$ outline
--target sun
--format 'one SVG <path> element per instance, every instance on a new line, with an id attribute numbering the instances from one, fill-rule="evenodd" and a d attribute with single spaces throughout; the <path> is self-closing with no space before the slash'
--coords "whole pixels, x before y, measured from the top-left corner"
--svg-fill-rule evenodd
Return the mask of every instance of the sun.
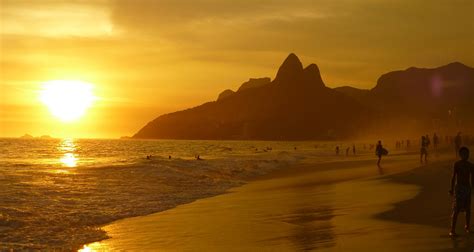
<path id="1" fill-rule="evenodd" d="M 52 81 L 47 81 L 42 84 L 42 89 L 40 93 L 40 99 L 48 108 L 53 115 L 64 122 L 72 122 L 77 120 L 83 116 L 87 110 L 92 104 L 95 98 L 92 91 L 93 85 L 86 82 L 75 80 L 50 80 Z"/>

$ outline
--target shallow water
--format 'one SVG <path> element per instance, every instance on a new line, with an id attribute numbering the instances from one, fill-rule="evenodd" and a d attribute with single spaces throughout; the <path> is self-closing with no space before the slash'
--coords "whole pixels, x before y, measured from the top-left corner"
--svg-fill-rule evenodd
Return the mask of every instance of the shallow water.
<path id="1" fill-rule="evenodd" d="M 74 249 L 85 243 L 105 238 L 107 234 L 98 228 L 102 225 L 123 218 L 147 214 L 164 210 L 202 198 L 220 194 L 232 187 L 243 184 L 250 178 L 303 161 L 315 162 L 335 158 L 333 152 L 335 145 L 341 143 L 303 142 L 216 141 L 170 141 L 61 139 L 0 139 L 0 248 L 51 248 Z M 200 161 L 194 160 L 197 154 L 205 160 Z M 146 159 L 146 155 L 152 155 L 152 159 Z"/>
<path id="2" fill-rule="evenodd" d="M 238 188 L 232 189 L 230 193 L 204 199 L 156 214 L 121 220 L 104 227 L 112 238 L 84 246 L 85 250 L 96 251 L 153 251 L 157 248 L 161 251 L 436 251 L 452 248 L 451 240 L 441 237 L 446 234 L 446 230 L 432 227 L 379 220 L 373 215 L 390 209 L 394 203 L 414 197 L 420 190 L 415 185 L 395 184 L 380 177 L 372 162 L 346 162 L 341 168 L 328 170 L 318 169 L 300 175 L 256 181 Z M 389 173 L 397 172 L 398 167 L 407 165 L 403 170 L 408 170 L 417 163 L 415 156 L 400 157 L 389 162 L 385 168 Z M 330 177 L 339 177 L 340 181 L 336 183 L 322 183 Z M 364 179 L 349 179 L 356 176 Z"/>

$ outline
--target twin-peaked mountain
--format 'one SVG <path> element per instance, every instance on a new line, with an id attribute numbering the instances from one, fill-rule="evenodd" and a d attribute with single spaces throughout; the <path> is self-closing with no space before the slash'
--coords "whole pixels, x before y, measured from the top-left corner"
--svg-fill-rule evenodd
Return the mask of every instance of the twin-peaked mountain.
<path id="1" fill-rule="evenodd" d="M 242 139 L 289 140 L 330 139 L 352 137 L 369 133 L 374 130 L 379 131 L 381 127 L 390 127 L 393 118 L 407 118 L 424 121 L 429 121 L 443 113 L 447 114 L 448 107 L 464 115 L 468 111 L 472 110 L 472 99 L 474 83 L 474 69 L 457 63 L 434 69 L 419 69 L 411 68 L 404 71 L 391 72 L 380 77 L 376 87 L 371 90 L 363 90 L 347 87 L 333 89 L 326 87 L 321 77 L 319 69 L 314 63 L 304 67 L 296 55 L 290 54 L 280 67 L 274 79 L 266 78 L 251 79 L 245 83 L 236 91 L 226 90 L 221 93 L 216 101 L 206 103 L 190 109 L 163 115 L 150 122 L 133 136 L 137 138 L 192 139 Z"/>

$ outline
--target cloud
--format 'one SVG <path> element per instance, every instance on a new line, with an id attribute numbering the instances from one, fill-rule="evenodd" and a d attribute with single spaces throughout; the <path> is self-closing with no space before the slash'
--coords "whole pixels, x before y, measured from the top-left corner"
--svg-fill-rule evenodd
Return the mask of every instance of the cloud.
<path id="1" fill-rule="evenodd" d="M 66 1 L 52 0 L 48 1 L 2 0 L 0 11 L 1 27 L 0 34 L 31 35 L 35 34 L 41 36 L 97 36 L 110 35 L 114 32 L 109 17 L 107 1 L 103 0 L 89 1 Z"/>
<path id="2" fill-rule="evenodd" d="M 365 84 L 374 83 L 378 75 L 394 68 L 407 67 L 412 65 L 427 66 L 436 66 L 454 60 L 462 61 L 468 64 L 474 64 L 474 55 L 472 47 L 474 40 L 474 24 L 471 13 L 474 12 L 474 2 L 470 0 L 437 0 L 433 1 L 411 0 L 387 1 L 363 0 L 345 0 L 337 1 L 323 0 L 311 1 L 299 0 L 295 1 L 271 0 L 256 1 L 252 0 L 233 1 L 217 0 L 206 0 L 188 1 L 182 0 L 144 1 L 117 0 L 112 3 L 112 19 L 117 28 L 136 37 L 159 41 L 172 47 L 186 55 L 210 54 L 216 57 L 205 59 L 218 61 L 223 57 L 216 52 L 226 52 L 233 51 L 245 53 L 250 51 L 257 52 L 272 52 L 280 58 L 290 52 L 296 52 L 306 58 L 328 63 L 332 67 L 354 65 L 354 70 L 362 66 L 371 67 L 370 75 L 352 77 L 350 69 L 347 73 L 343 68 L 329 73 L 331 81 L 348 81 Z"/>

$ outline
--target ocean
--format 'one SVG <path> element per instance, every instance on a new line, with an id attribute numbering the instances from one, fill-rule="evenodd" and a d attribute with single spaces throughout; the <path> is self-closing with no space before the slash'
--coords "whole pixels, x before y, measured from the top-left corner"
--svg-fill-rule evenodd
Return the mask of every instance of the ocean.
<path id="1" fill-rule="evenodd" d="M 181 204 L 189 203 L 197 199 L 221 194 L 230 188 L 241 185 L 250 179 L 274 170 L 288 167 L 304 160 L 314 162 L 334 157 L 334 147 L 342 143 L 328 142 L 282 142 L 260 141 L 195 141 L 173 140 L 108 140 L 86 139 L 11 139 L 0 139 L 0 249 L 14 248 L 53 249 L 75 250 L 83 244 L 106 238 L 107 234 L 101 230 L 100 226 L 122 218 L 144 215 L 169 209 Z M 196 160 L 197 154 L 203 160 Z"/>

